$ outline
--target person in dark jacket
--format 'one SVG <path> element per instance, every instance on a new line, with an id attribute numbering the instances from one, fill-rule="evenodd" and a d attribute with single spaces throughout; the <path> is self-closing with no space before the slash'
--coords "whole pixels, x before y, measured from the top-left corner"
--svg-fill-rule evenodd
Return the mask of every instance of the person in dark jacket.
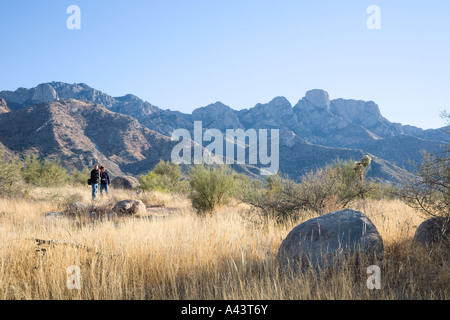
<path id="1" fill-rule="evenodd" d="M 98 188 L 100 180 L 100 173 L 99 166 L 97 165 L 95 165 L 93 170 L 91 172 L 91 177 L 92 195 L 92 199 L 95 200 L 97 196 Z"/>
<path id="2" fill-rule="evenodd" d="M 110 179 L 105 167 L 101 165 L 100 170 L 100 192 L 102 197 L 104 189 L 106 191 L 106 195 L 109 195 L 109 191 Z"/>

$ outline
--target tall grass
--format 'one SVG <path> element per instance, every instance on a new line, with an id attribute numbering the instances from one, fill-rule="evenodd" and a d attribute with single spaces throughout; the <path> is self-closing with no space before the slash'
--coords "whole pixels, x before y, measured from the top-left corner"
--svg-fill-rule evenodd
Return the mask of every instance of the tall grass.
<path id="1" fill-rule="evenodd" d="M 310 269 L 295 275 L 281 272 L 275 259 L 279 245 L 291 229 L 306 218 L 294 217 L 281 223 L 260 215 L 249 206 L 234 201 L 217 209 L 211 220 L 199 217 L 186 198 L 157 193 L 137 195 L 131 192 L 113 191 L 115 199 L 102 199 L 101 203 L 129 198 L 145 197 L 146 203 L 174 207 L 174 213 L 167 217 L 120 218 L 112 221 L 88 221 L 82 223 L 69 219 L 45 219 L 42 214 L 58 209 L 58 202 L 77 192 L 85 203 L 91 201 L 89 188 L 63 189 L 39 188 L 32 191 L 29 199 L 0 199 L 0 299 L 245 299 L 449 299 L 449 256 L 439 250 L 429 251 L 413 246 L 412 239 L 415 229 L 423 220 L 415 211 L 398 201 L 366 201 L 366 213 L 378 228 L 385 242 L 386 254 L 382 267 L 382 290 L 369 290 L 366 285 L 366 265 L 356 270 L 350 266 L 341 266 L 326 274 L 317 274 Z M 46 255 L 36 251 L 36 244 L 28 238 L 64 240 L 93 248 L 103 255 L 64 245 L 48 246 Z M 72 265 L 80 266 L 82 290 L 68 290 L 66 283 L 68 277 L 67 268 Z"/>

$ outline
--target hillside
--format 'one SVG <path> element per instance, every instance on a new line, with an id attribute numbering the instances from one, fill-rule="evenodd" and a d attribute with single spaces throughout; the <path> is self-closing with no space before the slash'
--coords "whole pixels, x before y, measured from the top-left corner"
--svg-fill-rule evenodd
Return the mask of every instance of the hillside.
<path id="1" fill-rule="evenodd" d="M 68 84 L 60 82 L 51 82 L 30 89 L 20 88 L 15 91 L 0 91 L 0 143 L 10 150 L 21 154 L 31 152 L 46 157 L 62 158 L 63 163 L 80 168 L 98 161 L 106 164 L 112 172 L 138 174 L 150 170 L 159 159 L 169 160 L 174 143 L 169 137 L 175 129 L 186 129 L 193 133 L 194 121 L 202 121 L 203 129 L 218 129 L 223 132 L 227 129 L 280 129 L 280 172 L 296 179 L 306 171 L 319 167 L 336 159 L 348 159 L 359 160 L 363 154 L 371 154 L 374 159 L 370 175 L 377 180 L 395 182 L 413 168 L 409 161 L 421 162 L 422 151 L 437 152 L 450 140 L 450 136 L 443 129 L 427 130 L 391 122 L 382 116 L 378 106 L 375 102 L 343 99 L 331 100 L 327 92 L 322 90 L 311 90 L 293 107 L 285 97 L 277 97 L 265 104 L 257 104 L 254 108 L 237 111 L 219 102 L 194 110 L 192 114 L 162 109 L 131 94 L 121 97 L 113 97 L 84 84 Z M 237 171 L 255 175 L 257 169 L 251 166 L 236 166 Z"/>

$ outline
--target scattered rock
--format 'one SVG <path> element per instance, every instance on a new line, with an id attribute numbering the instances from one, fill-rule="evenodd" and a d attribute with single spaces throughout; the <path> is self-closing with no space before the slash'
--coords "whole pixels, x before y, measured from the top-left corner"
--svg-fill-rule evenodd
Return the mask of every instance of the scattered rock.
<path id="1" fill-rule="evenodd" d="M 131 176 L 119 176 L 112 179 L 111 184 L 112 187 L 118 189 L 134 190 L 139 184 L 139 180 Z"/>
<path id="2" fill-rule="evenodd" d="M 147 212 L 145 204 L 142 201 L 138 200 L 126 200 L 118 202 L 114 207 L 112 211 L 120 215 L 129 215 L 142 214 L 146 214 Z"/>
<path id="3" fill-rule="evenodd" d="M 55 219 L 68 217 L 67 216 L 65 213 L 61 212 L 51 212 L 46 214 L 45 213 L 44 218 L 51 219 Z"/>
<path id="4" fill-rule="evenodd" d="M 425 221 L 419 226 L 415 233 L 414 242 L 420 245 L 425 246 L 429 246 L 435 244 L 446 243 L 444 244 L 450 245 L 450 220 L 448 219 L 436 217 Z"/>
<path id="5" fill-rule="evenodd" d="M 309 220 L 301 224 L 293 229 L 282 243 L 277 256 L 277 260 L 284 266 L 291 266 L 297 269 L 297 267 L 310 266 L 317 270 L 324 269 L 335 264 L 344 261 L 341 259 L 355 255 L 356 261 L 358 264 L 362 254 L 369 259 L 368 263 L 374 264 L 376 260 L 381 260 L 384 256 L 384 248 L 382 239 L 374 224 L 361 212 L 347 209 L 342 211 L 333 212 L 320 217 Z"/>
<path id="6" fill-rule="evenodd" d="M 74 202 L 76 203 L 71 204 L 69 208 L 69 212 L 73 214 L 78 214 L 87 212 L 87 211 L 89 208 L 89 206 L 85 204 L 78 202 Z"/>

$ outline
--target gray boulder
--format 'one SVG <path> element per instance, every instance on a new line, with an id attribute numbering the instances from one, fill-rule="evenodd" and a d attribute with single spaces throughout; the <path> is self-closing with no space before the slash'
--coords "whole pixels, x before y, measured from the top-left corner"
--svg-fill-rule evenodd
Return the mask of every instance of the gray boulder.
<path id="1" fill-rule="evenodd" d="M 290 266 L 294 268 L 310 266 L 318 271 L 343 262 L 345 258 L 355 258 L 356 263 L 360 263 L 363 258 L 367 258 L 367 267 L 384 258 L 384 248 L 382 239 L 374 224 L 362 212 L 346 209 L 346 210 L 334 212 L 307 221 L 294 228 L 288 235 L 281 245 L 276 259 L 284 266 Z"/>
<path id="2" fill-rule="evenodd" d="M 125 200 L 117 203 L 114 207 L 112 211 L 120 215 L 128 215 L 143 214 L 147 212 L 145 204 L 141 201 L 139 200 Z"/>
<path id="3" fill-rule="evenodd" d="M 437 218 L 432 218 L 425 221 L 419 226 L 415 233 L 414 240 L 415 243 L 424 246 L 429 246 L 435 244 L 445 244 L 450 245 L 450 223 L 449 219 L 442 218 L 436 217 Z"/>
<path id="4" fill-rule="evenodd" d="M 131 176 L 117 176 L 119 177 L 114 177 L 111 181 L 111 185 L 113 188 L 120 189 L 132 190 L 139 186 L 139 180 Z"/>

